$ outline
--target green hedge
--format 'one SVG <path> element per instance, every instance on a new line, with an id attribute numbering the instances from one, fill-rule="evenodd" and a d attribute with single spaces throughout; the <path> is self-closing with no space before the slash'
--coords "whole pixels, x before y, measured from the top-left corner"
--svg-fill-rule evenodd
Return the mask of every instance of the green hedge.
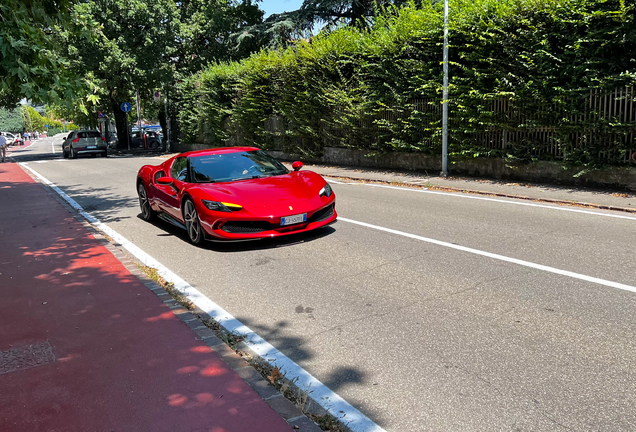
<path id="1" fill-rule="evenodd" d="M 450 45 L 450 142 L 452 155 L 505 157 L 512 160 L 557 159 L 569 164 L 594 165 L 625 162 L 626 151 L 633 143 L 636 121 L 619 113 L 606 114 L 593 101 L 610 92 L 636 84 L 636 6 L 631 2 L 591 0 L 451 0 Z M 283 50 L 261 52 L 240 63 L 214 65 L 179 84 L 179 110 L 183 139 L 188 142 L 247 144 L 318 156 L 325 145 L 345 146 L 378 152 L 413 151 L 438 154 L 441 146 L 441 106 L 443 16 L 439 4 L 417 8 L 412 4 L 400 10 L 384 10 L 370 30 L 343 28 Z M 621 91 L 612 100 L 626 106 L 633 102 L 634 95 Z"/>

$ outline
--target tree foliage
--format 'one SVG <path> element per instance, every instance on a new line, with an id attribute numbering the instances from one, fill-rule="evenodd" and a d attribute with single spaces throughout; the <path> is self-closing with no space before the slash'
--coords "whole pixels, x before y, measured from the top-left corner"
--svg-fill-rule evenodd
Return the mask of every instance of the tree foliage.
<path id="1" fill-rule="evenodd" d="M 19 108 L 9 109 L 0 108 L 0 131 L 4 131 L 14 133 L 18 133 L 22 132 L 23 124 L 21 112 Z"/>
<path id="2" fill-rule="evenodd" d="M 245 43 L 238 46 L 230 37 L 244 25 L 250 25 L 262 20 L 262 12 L 249 0 L 236 2 L 197 0 L 176 1 L 172 0 L 88 0 L 75 5 L 73 12 L 84 20 L 98 22 L 99 26 L 94 37 L 90 39 L 82 38 L 72 32 L 61 33 L 60 38 L 66 48 L 65 56 L 70 59 L 69 68 L 77 74 L 82 74 L 92 85 L 84 96 L 93 95 L 96 102 L 92 104 L 85 104 L 86 97 L 73 98 L 64 106 L 58 106 L 57 111 L 83 124 L 96 124 L 97 112 L 102 111 L 115 119 L 121 146 L 125 146 L 127 133 L 126 128 L 126 115 L 119 109 L 122 102 L 131 102 L 134 106 L 135 92 L 139 91 L 142 103 L 165 120 L 166 115 L 160 107 L 153 106 L 152 95 L 157 90 L 170 97 L 174 83 L 206 66 L 211 62 L 244 57 L 255 49 L 255 44 Z"/>
<path id="3" fill-rule="evenodd" d="M 0 72 L 0 107 L 13 108 L 20 99 L 25 98 L 35 101 L 45 102 L 67 97 L 75 97 L 75 93 L 86 84 L 80 77 L 69 72 L 66 58 L 60 54 L 60 48 L 56 35 L 62 28 L 80 38 L 89 38 L 95 22 L 78 19 L 71 11 L 73 0 L 3 0 L 0 4 Z"/>

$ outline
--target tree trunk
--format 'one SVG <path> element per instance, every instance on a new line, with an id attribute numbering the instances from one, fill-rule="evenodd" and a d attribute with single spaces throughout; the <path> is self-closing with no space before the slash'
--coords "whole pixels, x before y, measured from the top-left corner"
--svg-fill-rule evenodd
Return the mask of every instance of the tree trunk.
<path id="1" fill-rule="evenodd" d="M 353 0 L 351 8 L 351 20 L 350 25 L 361 28 L 367 28 L 366 16 L 370 14 L 373 11 L 371 1 L 369 0 Z"/>
<path id="2" fill-rule="evenodd" d="M 129 138 L 128 133 L 126 117 L 128 115 L 122 111 L 120 107 L 121 103 L 114 96 L 112 91 L 110 101 L 114 116 L 115 123 L 117 131 L 118 142 L 117 143 L 117 149 L 128 149 Z"/>

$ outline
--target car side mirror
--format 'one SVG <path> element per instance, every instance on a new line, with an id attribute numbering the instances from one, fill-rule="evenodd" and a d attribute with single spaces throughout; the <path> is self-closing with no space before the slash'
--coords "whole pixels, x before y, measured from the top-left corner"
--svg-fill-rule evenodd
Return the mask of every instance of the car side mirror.
<path id="1" fill-rule="evenodd" d="M 161 177 L 155 180 L 157 184 L 166 185 L 172 185 L 173 183 L 173 179 L 169 177 Z"/>
<path id="2" fill-rule="evenodd" d="M 300 170 L 304 165 L 301 161 L 294 161 L 292 165 L 293 170 L 296 171 Z"/>

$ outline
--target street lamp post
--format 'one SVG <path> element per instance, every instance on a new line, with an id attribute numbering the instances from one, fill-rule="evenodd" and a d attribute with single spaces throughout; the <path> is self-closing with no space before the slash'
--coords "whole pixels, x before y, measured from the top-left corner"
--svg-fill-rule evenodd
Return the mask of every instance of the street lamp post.
<path id="1" fill-rule="evenodd" d="M 446 177 L 448 176 L 448 77 L 449 73 L 448 58 L 448 24 L 449 4 L 449 0 L 444 0 L 444 30 L 443 53 L 443 70 L 444 74 L 443 81 L 442 133 L 442 169 L 441 176 Z"/>

